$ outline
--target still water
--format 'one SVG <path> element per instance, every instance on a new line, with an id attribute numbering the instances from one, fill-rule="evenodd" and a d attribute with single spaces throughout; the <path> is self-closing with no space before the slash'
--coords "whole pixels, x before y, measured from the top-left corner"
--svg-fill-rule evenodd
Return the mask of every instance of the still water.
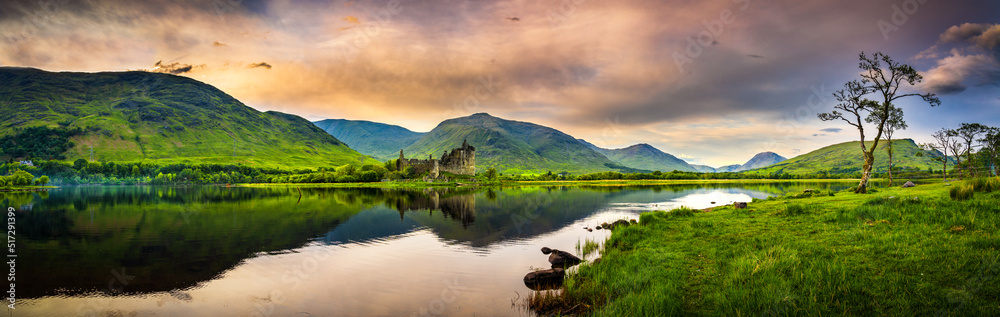
<path id="1" fill-rule="evenodd" d="M 539 248 L 546 246 L 575 253 L 577 244 L 588 239 L 602 242 L 610 233 L 604 230 L 583 230 L 613 220 L 638 218 L 639 212 L 679 207 L 704 208 L 810 188 L 841 190 L 853 183 L 807 183 L 783 182 L 766 184 L 716 184 L 608 187 L 520 187 L 497 189 L 430 189 L 426 190 L 257 188 L 191 187 L 67 187 L 44 193 L 0 193 L 4 207 L 15 207 L 17 230 L 17 303 L 14 316 L 199 316 L 507 316 L 530 315 L 518 300 L 531 292 L 521 281 L 525 273 L 550 266 Z"/>

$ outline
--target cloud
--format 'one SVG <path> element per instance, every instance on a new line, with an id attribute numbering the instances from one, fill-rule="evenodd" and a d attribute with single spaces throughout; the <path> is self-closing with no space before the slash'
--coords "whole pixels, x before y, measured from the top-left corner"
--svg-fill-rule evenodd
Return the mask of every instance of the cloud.
<path id="1" fill-rule="evenodd" d="M 271 69 L 272 67 L 271 65 L 265 62 L 262 62 L 258 63 L 254 63 L 249 65 L 248 67 L 251 68 L 255 68 L 262 67 L 267 69 Z"/>
<path id="2" fill-rule="evenodd" d="M 227 46 L 227 45 L 218 41 L 214 41 L 216 42 L 213 42 L 213 46 L 218 47 L 223 47 Z"/>
<path id="3" fill-rule="evenodd" d="M 960 93 L 966 90 L 970 86 L 1000 85 L 1000 24 L 985 24 L 966 23 L 950 27 L 940 35 L 939 43 L 918 54 L 915 58 L 938 58 L 942 55 L 938 52 L 946 45 L 954 44 L 948 55 L 937 60 L 935 66 L 924 73 L 925 80 L 922 86 L 927 90 L 944 95 Z"/>
<path id="4" fill-rule="evenodd" d="M 506 19 L 512 22 L 519 22 L 521 19 L 518 17 L 507 17 Z"/>
<path id="5" fill-rule="evenodd" d="M 940 42 L 945 43 L 949 43 L 967 41 L 977 38 L 993 26 L 988 24 L 968 23 L 963 23 L 963 24 L 950 27 L 943 33 L 940 36 Z"/>
<path id="6" fill-rule="evenodd" d="M 764 58 L 764 57 L 759 55 L 753 54 L 748 54 L 745 56 L 756 58 Z"/>
<path id="7" fill-rule="evenodd" d="M 166 64 L 162 63 L 162 61 L 157 61 L 151 71 L 156 72 L 175 74 L 181 74 L 190 72 L 196 68 L 204 68 L 204 65 L 200 65 L 196 66 L 188 64 L 184 64 L 177 62 Z"/>
<path id="8" fill-rule="evenodd" d="M 823 128 L 825 129 L 820 129 L 820 131 L 831 133 L 838 133 L 842 131 L 844 129 L 838 128 Z"/>
<path id="9" fill-rule="evenodd" d="M 957 50 L 953 50 L 950 55 L 937 61 L 935 66 L 923 74 L 925 80 L 922 84 L 923 88 L 933 92 L 945 95 L 963 92 L 970 86 L 1000 85 L 1000 63 L 995 56 L 983 54 L 966 55 Z"/>

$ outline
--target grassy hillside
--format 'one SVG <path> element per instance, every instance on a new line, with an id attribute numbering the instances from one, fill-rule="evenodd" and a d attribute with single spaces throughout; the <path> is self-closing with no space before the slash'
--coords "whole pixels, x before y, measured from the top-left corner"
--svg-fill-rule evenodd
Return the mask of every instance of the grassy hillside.
<path id="1" fill-rule="evenodd" d="M 698 169 L 684 161 L 670 154 L 665 153 L 650 145 L 642 143 L 619 149 L 605 149 L 594 147 L 595 150 L 604 155 L 614 162 L 628 167 L 646 170 L 667 172 L 675 170 L 697 172 Z"/>
<path id="2" fill-rule="evenodd" d="M 446 120 L 404 150 L 406 158 L 425 158 L 430 154 L 439 159 L 444 152 L 460 146 L 464 140 L 476 148 L 476 165 L 478 172 L 494 166 L 504 173 L 543 173 L 549 171 L 556 173 L 564 171 L 575 173 L 605 171 L 610 170 L 614 163 L 602 155 L 582 144 L 573 137 L 554 129 L 530 123 L 500 119 L 483 113 L 465 117 Z"/>
<path id="3" fill-rule="evenodd" d="M 337 119 L 329 119 L 315 122 L 314 124 L 331 135 L 344 142 L 353 149 L 363 154 L 369 155 L 381 161 L 397 158 L 400 150 L 416 142 L 425 133 L 414 132 L 399 126 L 368 121 Z"/>
<path id="4" fill-rule="evenodd" d="M 275 112 L 260 113 L 214 87 L 185 77 L 149 72 L 57 73 L 25 68 L 1 67 L 0 75 L 0 136 L 15 136 L 25 128 L 43 126 L 59 130 L 80 128 L 82 132 L 69 138 L 71 145 L 64 154 L 66 160 L 83 158 L 104 161 L 144 161 L 162 163 L 239 163 L 258 166 L 328 166 L 362 162 L 375 163 L 301 117 Z"/>
<path id="5" fill-rule="evenodd" d="M 765 168 L 749 171 L 749 173 L 768 173 L 780 172 L 792 174 L 808 174 L 825 172 L 833 174 L 846 173 L 860 173 L 863 163 L 863 156 L 857 141 L 853 141 L 829 146 L 798 156 Z M 912 139 L 893 140 L 895 165 L 897 169 L 916 169 L 925 171 L 931 168 L 938 170 L 942 169 L 942 164 L 933 160 L 937 153 L 932 154 L 919 148 Z M 874 172 L 884 172 L 888 170 L 888 157 L 886 152 L 887 142 L 881 140 L 875 154 L 876 162 Z M 866 146 L 870 146 L 871 142 L 866 142 Z"/>
<path id="6" fill-rule="evenodd" d="M 738 168 L 737 171 L 742 171 L 755 169 L 762 168 L 779 163 L 787 159 L 775 153 L 771 152 L 763 152 L 757 154 L 745 163 Z"/>

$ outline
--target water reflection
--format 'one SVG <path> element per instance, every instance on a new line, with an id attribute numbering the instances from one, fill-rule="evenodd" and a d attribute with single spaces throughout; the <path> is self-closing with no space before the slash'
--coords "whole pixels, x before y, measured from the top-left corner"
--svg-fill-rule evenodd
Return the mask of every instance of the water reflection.
<path id="1" fill-rule="evenodd" d="M 203 313 L 210 311 L 224 315 L 245 315 L 259 312 L 259 305 L 270 303 L 272 312 L 357 315 L 406 314 L 428 305 L 450 283 L 460 281 L 466 293 L 455 300 L 460 304 L 441 311 L 446 315 L 504 315 L 524 313 L 510 310 L 508 297 L 525 290 L 520 278 L 532 268 L 547 264 L 538 250 L 542 245 L 572 251 L 575 242 L 587 237 L 599 241 L 607 232 L 587 232 L 581 227 L 634 215 L 640 211 L 683 205 L 700 209 L 711 200 L 763 198 L 770 195 L 807 188 L 845 188 L 851 185 L 781 183 L 755 185 L 592 186 L 586 187 L 521 187 L 497 189 L 450 188 L 421 190 L 253 188 L 194 187 L 69 187 L 46 193 L 0 193 L 4 205 L 17 208 L 18 236 L 18 281 L 25 281 L 17 291 L 31 315 L 79 314 L 96 296 L 104 306 L 92 309 L 99 312 L 136 311 L 146 314 Z M 280 289 L 285 299 L 278 305 L 270 292 Z M 310 303 L 319 293 L 326 297 Z M 328 308 L 327 301 L 340 303 Z"/>

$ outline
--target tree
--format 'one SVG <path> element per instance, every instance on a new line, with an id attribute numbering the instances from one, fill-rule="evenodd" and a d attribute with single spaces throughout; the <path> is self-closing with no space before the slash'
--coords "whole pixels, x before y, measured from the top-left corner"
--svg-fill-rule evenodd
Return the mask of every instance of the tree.
<path id="1" fill-rule="evenodd" d="M 995 176 L 997 175 L 997 162 L 998 152 L 1000 152 L 1000 129 L 993 127 L 987 127 L 984 138 L 979 140 L 982 145 L 982 151 L 986 153 L 988 162 L 989 162 L 988 172 Z"/>
<path id="2" fill-rule="evenodd" d="M 44 175 L 40 177 L 35 181 L 35 184 L 41 186 L 45 186 L 50 180 L 48 176 Z"/>
<path id="3" fill-rule="evenodd" d="M 941 160 L 943 164 L 942 174 L 945 181 L 947 180 L 947 171 L 948 155 L 947 155 L 951 141 L 952 136 L 949 129 L 942 129 L 932 134 L 932 136 L 937 143 L 935 144 L 925 144 L 921 146 L 926 150 L 931 151 L 937 151 L 942 153 Z"/>
<path id="4" fill-rule="evenodd" d="M 824 121 L 840 119 L 859 129 L 860 139 L 860 144 L 864 157 L 864 162 L 862 170 L 862 178 L 855 193 L 866 193 L 868 184 L 875 161 L 874 153 L 885 129 L 886 122 L 890 119 L 889 115 L 878 116 L 879 113 L 890 114 L 896 101 L 904 97 L 919 96 L 933 107 L 940 105 L 940 100 L 932 93 L 898 93 L 903 81 L 911 86 L 922 81 L 923 77 L 909 65 L 899 63 L 893 60 L 887 55 L 878 52 L 869 57 L 863 52 L 859 54 L 860 61 L 859 66 L 862 70 L 860 81 L 854 80 L 847 82 L 844 89 L 838 91 L 833 94 L 840 103 L 834 107 L 847 113 L 842 113 L 836 110 L 829 113 L 821 113 L 817 116 Z M 877 125 L 876 133 L 870 147 L 866 147 L 862 113 L 866 120 L 873 115 L 877 116 L 870 122 Z M 880 95 L 881 102 L 864 98 L 868 94 Z M 853 118 L 844 117 L 851 113 Z M 901 108 L 899 114 L 902 119 Z"/>
<path id="5" fill-rule="evenodd" d="M 892 170 L 894 162 L 893 159 L 893 149 L 892 136 L 896 130 L 903 130 L 908 127 L 902 117 L 902 110 L 896 107 L 891 107 L 888 113 L 888 117 L 883 128 L 883 138 L 887 141 L 887 145 L 886 149 L 889 161 L 888 170 L 889 186 L 892 186 Z M 886 114 L 880 111 L 875 111 L 865 120 L 870 123 L 881 121 L 882 116 L 886 116 Z"/>
<path id="6" fill-rule="evenodd" d="M 490 180 L 495 180 L 497 176 L 497 171 L 495 168 L 491 167 L 486 171 L 485 176 Z"/>
<path id="7" fill-rule="evenodd" d="M 959 128 L 955 130 L 957 137 L 964 141 L 960 150 L 966 157 L 966 161 L 974 170 L 975 166 L 972 156 L 973 148 L 973 143 L 978 140 L 979 136 L 986 133 L 988 128 L 986 126 L 976 123 L 962 123 Z M 973 172 L 975 171 L 970 171 L 970 176 Z"/>
<path id="8" fill-rule="evenodd" d="M 961 161 L 962 147 L 962 140 L 957 138 L 958 132 L 953 129 L 947 129 L 943 130 L 947 135 L 948 137 L 948 142 L 945 147 L 946 153 L 950 151 L 955 158 L 956 162 L 954 169 L 958 169 L 958 177 L 961 177 L 962 159 Z"/>

